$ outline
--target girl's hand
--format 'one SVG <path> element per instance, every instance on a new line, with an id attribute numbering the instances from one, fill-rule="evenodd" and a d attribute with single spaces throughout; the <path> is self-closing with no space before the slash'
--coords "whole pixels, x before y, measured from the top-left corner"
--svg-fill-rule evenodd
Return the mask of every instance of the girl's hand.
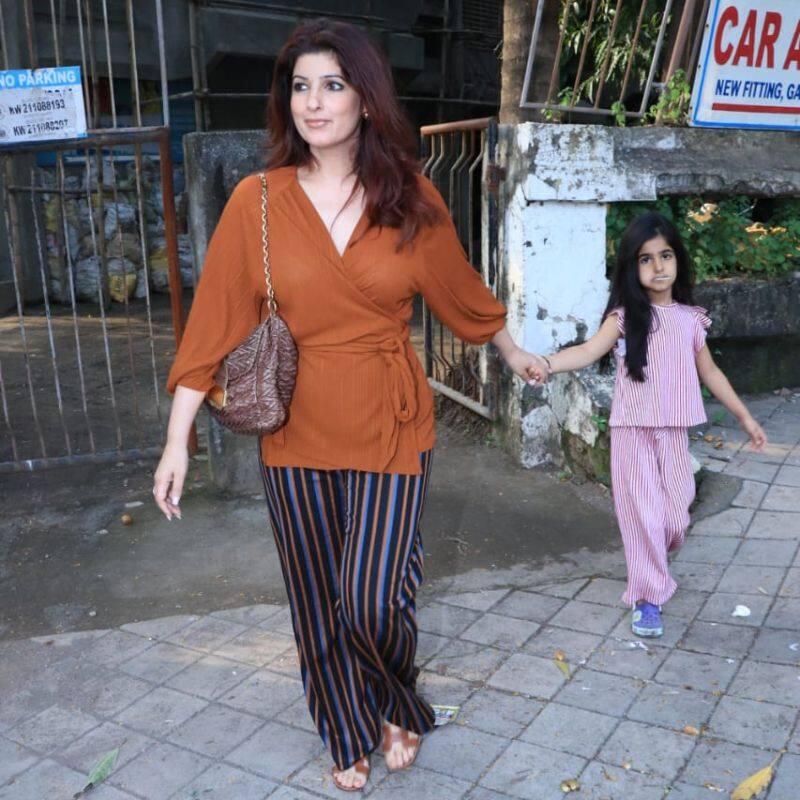
<path id="1" fill-rule="evenodd" d="M 539 355 L 527 352 L 521 348 L 517 347 L 505 357 L 506 362 L 513 371 L 530 385 L 538 385 L 546 383 L 549 377 L 549 371 L 546 361 Z"/>
<path id="2" fill-rule="evenodd" d="M 749 435 L 753 451 L 760 451 L 767 442 L 767 438 L 762 428 L 759 424 L 752 416 L 748 416 L 741 421 L 741 426 L 745 432 Z"/>
<path id="3" fill-rule="evenodd" d="M 156 503 L 170 522 L 174 514 L 180 520 L 182 516 L 179 506 L 180 498 L 188 468 L 188 446 L 168 442 L 164 450 L 154 476 L 154 485 L 153 492 Z"/>

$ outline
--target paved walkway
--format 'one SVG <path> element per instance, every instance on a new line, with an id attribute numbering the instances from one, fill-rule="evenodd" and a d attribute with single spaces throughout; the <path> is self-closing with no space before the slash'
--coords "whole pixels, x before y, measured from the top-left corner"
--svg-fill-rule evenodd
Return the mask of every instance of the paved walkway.
<path id="1" fill-rule="evenodd" d="M 369 797 L 493 800 L 508 797 L 547 800 L 564 797 L 559 785 L 567 778 L 580 781 L 576 798 L 623 800 L 694 800 L 726 796 L 741 780 L 777 759 L 769 800 L 796 800 L 800 795 L 800 555 L 800 396 L 762 398 L 754 406 L 773 444 L 762 455 L 742 450 L 742 436 L 733 427 L 714 427 L 721 440 L 694 442 L 698 457 L 737 487 L 730 506 L 698 521 L 672 567 L 682 587 L 666 608 L 666 636 L 654 643 L 631 637 L 627 611 L 619 602 L 625 572 L 620 551 L 538 569 L 477 571 L 436 586 L 426 596 L 420 616 L 420 689 L 434 703 L 462 705 L 458 719 L 426 738 L 414 769 L 390 776 L 375 757 Z M 296 800 L 340 796 L 327 776 L 329 762 L 305 710 L 286 607 L 259 605 L 201 616 L 175 616 L 103 630 L 12 641 L 0 644 L 0 800 L 67 800 L 82 786 L 93 765 L 112 748 L 120 746 L 119 763 L 107 782 L 88 795 L 94 800 L 206 800 Z M 749 616 L 731 616 L 737 605 L 747 606 Z M 570 677 L 557 662 L 563 656 Z"/>

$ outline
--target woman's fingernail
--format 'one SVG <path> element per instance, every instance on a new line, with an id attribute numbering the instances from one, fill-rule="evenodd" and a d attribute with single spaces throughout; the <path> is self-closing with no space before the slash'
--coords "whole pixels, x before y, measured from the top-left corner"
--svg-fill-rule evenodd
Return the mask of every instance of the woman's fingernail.
<path id="1" fill-rule="evenodd" d="M 172 496 L 171 501 L 173 505 L 177 506 L 179 503 L 180 497 L 178 496 Z"/>

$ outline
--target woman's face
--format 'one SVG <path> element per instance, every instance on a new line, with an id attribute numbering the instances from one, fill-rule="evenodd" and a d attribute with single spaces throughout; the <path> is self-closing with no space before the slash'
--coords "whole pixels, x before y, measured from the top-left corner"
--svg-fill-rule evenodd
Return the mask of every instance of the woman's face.
<path id="1" fill-rule="evenodd" d="M 326 52 L 301 55 L 294 65 L 290 109 L 296 129 L 312 150 L 320 150 L 340 146 L 357 138 L 363 107 L 359 94 L 344 80 L 340 66 L 334 54 Z"/>

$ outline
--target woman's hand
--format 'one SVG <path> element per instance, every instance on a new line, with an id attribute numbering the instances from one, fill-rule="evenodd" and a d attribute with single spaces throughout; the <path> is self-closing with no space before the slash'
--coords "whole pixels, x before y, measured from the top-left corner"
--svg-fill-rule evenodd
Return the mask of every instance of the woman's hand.
<path id="1" fill-rule="evenodd" d="M 188 449 L 186 445 L 167 442 L 154 476 L 154 485 L 153 492 L 156 503 L 170 522 L 173 515 L 180 519 L 182 515 L 179 506 L 180 498 L 188 468 Z"/>
<path id="2" fill-rule="evenodd" d="M 516 346 L 512 351 L 504 355 L 506 362 L 513 371 L 530 385 L 540 385 L 546 383 L 549 377 L 549 371 L 547 363 L 544 358 L 536 354 L 528 352 Z"/>
<path id="3" fill-rule="evenodd" d="M 742 429 L 749 435 L 753 451 L 761 451 L 767 442 L 767 438 L 762 428 L 759 424 L 752 416 L 749 415 L 740 421 Z"/>

